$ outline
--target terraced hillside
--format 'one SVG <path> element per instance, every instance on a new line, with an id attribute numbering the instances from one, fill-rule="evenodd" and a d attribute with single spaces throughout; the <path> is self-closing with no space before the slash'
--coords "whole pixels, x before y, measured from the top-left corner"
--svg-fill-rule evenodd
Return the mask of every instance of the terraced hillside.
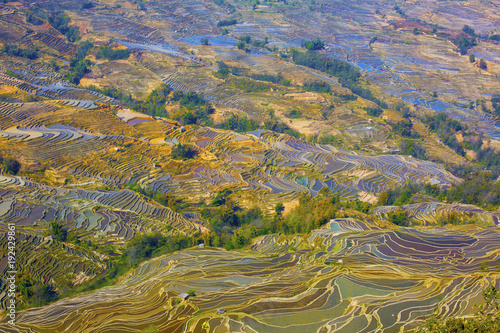
<path id="1" fill-rule="evenodd" d="M 0 332 L 287 332 L 413 332 L 433 316 L 439 321 L 474 322 L 484 291 L 500 287 L 500 132 L 497 125 L 500 115 L 499 4 L 485 1 L 417 2 L 311 0 L 283 1 L 209 0 L 103 0 L 21 1 L 0 3 L 0 297 Z M 8 283 L 12 246 L 8 238 L 15 225 L 17 275 L 15 324 L 9 323 L 8 306 L 12 300 Z M 482 314 L 498 320 L 498 309 Z"/>
<path id="2" fill-rule="evenodd" d="M 368 332 L 376 330 L 389 332 L 414 328 L 423 317 L 433 312 L 443 316 L 467 315 L 474 311 L 473 304 L 481 299 L 480 292 L 489 282 L 498 285 L 498 272 L 479 270 L 480 263 L 494 264 L 500 235 L 497 230 L 490 229 L 480 230 L 468 236 L 445 229 L 418 231 L 411 229 L 384 230 L 359 221 L 338 219 L 330 222 L 325 228 L 317 230 L 308 238 L 265 237 L 256 240 L 251 250 L 240 252 L 228 252 L 214 248 L 192 249 L 148 262 L 138 267 L 118 285 L 95 292 L 60 301 L 47 307 L 23 312 L 17 322 L 21 331 L 32 329 L 39 332 L 74 330 L 89 332 L 94 330 L 140 332 L 152 326 L 160 331 L 207 332 L 294 332 L 315 331 Z M 196 291 L 196 296 L 180 302 L 178 295 L 190 289 Z M 216 309 L 226 309 L 225 314 L 217 314 Z M 302 248 L 287 253 L 286 248 Z M 269 254 L 282 253 L 270 258 Z M 124 326 L 124 317 L 128 324 Z"/>

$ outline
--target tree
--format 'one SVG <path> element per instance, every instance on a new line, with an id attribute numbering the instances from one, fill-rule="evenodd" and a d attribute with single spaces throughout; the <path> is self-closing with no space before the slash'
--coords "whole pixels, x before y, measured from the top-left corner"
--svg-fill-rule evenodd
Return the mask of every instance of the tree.
<path id="1" fill-rule="evenodd" d="M 55 237 L 56 240 L 59 241 L 65 242 L 67 238 L 67 231 L 63 229 L 63 227 L 60 221 L 51 221 L 49 228 L 49 234 Z"/>
<path id="2" fill-rule="evenodd" d="M 175 146 L 175 147 L 172 151 L 171 155 L 173 159 L 189 159 L 193 158 L 197 155 L 197 151 L 190 146 L 186 144 L 186 145 L 180 143 Z"/>
<path id="3" fill-rule="evenodd" d="M 205 37 L 202 37 L 200 41 L 201 45 L 209 45 L 209 39 Z"/>
<path id="4" fill-rule="evenodd" d="M 475 55 L 474 54 L 470 54 L 469 57 L 469 59 L 470 63 L 474 63 L 475 61 Z"/>
<path id="5" fill-rule="evenodd" d="M 280 217 L 282 216 L 282 212 L 283 212 L 285 208 L 283 204 L 280 202 L 281 203 L 277 203 L 275 207 L 275 211 L 277 216 Z"/>
<path id="6" fill-rule="evenodd" d="M 479 68 L 483 70 L 487 70 L 487 65 L 485 61 L 483 60 L 485 59 L 480 59 L 479 64 Z"/>
<path id="7" fill-rule="evenodd" d="M 19 171 L 21 167 L 21 165 L 18 161 L 13 158 L 8 157 L 3 159 L 3 163 L 5 167 L 7 172 L 12 175 L 16 175 Z"/>

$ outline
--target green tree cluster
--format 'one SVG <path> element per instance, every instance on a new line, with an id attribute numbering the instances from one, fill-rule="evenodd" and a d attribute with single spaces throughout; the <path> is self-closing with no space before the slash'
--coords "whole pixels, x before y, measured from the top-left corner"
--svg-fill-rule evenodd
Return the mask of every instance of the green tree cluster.
<path id="1" fill-rule="evenodd" d="M 222 27 L 234 25 L 238 23 L 238 20 L 234 18 L 230 19 L 227 19 L 219 20 L 217 24 L 217 27 Z"/>
<path id="2" fill-rule="evenodd" d="M 312 51 L 321 50 L 325 48 L 325 42 L 319 39 L 315 39 L 317 40 L 306 41 L 302 42 L 301 46 L 307 49 Z"/>
<path id="3" fill-rule="evenodd" d="M 89 68 L 92 64 L 89 60 L 85 58 L 90 50 L 93 46 L 93 43 L 89 41 L 85 41 L 78 46 L 77 51 L 75 57 L 70 59 L 70 66 L 68 71 L 65 75 L 65 78 L 73 84 L 78 85 L 81 79 L 86 73 L 90 72 Z"/>
<path id="4" fill-rule="evenodd" d="M 33 60 L 37 59 L 39 56 L 38 47 L 35 46 L 32 50 L 28 49 L 20 48 L 15 44 L 3 44 L 0 50 L 1 53 L 5 53 L 10 55 L 13 56 L 21 57 Z"/>
<path id="5" fill-rule="evenodd" d="M 112 47 L 108 46 L 100 46 L 98 53 L 97 53 L 95 58 L 100 59 L 104 58 L 110 60 L 126 59 L 130 56 L 130 52 L 129 49 L 113 49 Z"/>
<path id="6" fill-rule="evenodd" d="M 20 171 L 21 167 L 21 163 L 14 158 L 10 157 L 2 157 L 0 154 L 0 164 L 3 165 L 4 169 L 8 174 L 15 175 Z"/>
<path id="7" fill-rule="evenodd" d="M 224 129 L 230 130 L 242 133 L 250 132 L 259 128 L 259 124 L 255 120 L 244 117 L 240 117 L 234 114 L 231 114 L 228 119 L 227 119 L 217 127 Z"/>
<path id="8" fill-rule="evenodd" d="M 321 81 L 310 81 L 305 83 L 304 82 L 303 89 L 307 91 L 313 91 L 321 93 L 330 93 L 331 89 L 330 85 L 325 82 Z"/>
<path id="9" fill-rule="evenodd" d="M 180 143 L 176 145 L 174 149 L 172 149 L 171 156 L 174 159 L 182 159 L 182 160 L 194 158 L 197 154 L 197 150 L 192 147 L 192 146 L 186 144 L 182 144 Z"/>

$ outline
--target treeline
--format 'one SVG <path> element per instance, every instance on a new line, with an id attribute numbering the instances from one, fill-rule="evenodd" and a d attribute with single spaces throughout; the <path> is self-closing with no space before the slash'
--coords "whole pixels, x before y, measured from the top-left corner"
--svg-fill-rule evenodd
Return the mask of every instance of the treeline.
<path id="1" fill-rule="evenodd" d="M 148 96 L 145 101 L 134 103 L 133 108 L 136 111 L 155 117 L 159 116 L 162 117 L 168 117 L 165 107 L 169 95 L 172 90 L 168 85 L 163 84 L 159 87 L 153 90 Z"/>
<path id="2" fill-rule="evenodd" d="M 500 175 L 500 155 L 494 148 L 484 147 L 485 138 L 481 135 L 470 129 L 464 124 L 447 116 L 446 114 L 442 113 L 434 116 L 427 116 L 423 121 L 428 125 L 430 129 L 438 134 L 442 142 L 462 156 L 466 155 L 466 149 L 471 150 L 475 152 L 475 159 L 479 166 L 492 172 L 496 176 Z M 459 132 L 462 134 L 463 139 L 460 143 L 455 135 Z"/>
<path id="3" fill-rule="evenodd" d="M 85 59 L 89 51 L 93 46 L 93 42 L 87 41 L 79 44 L 75 57 L 70 59 L 70 65 L 69 70 L 64 77 L 70 82 L 76 85 L 80 83 L 81 78 L 87 73 L 91 71 L 88 69 L 92 64 L 89 59 Z"/>
<path id="4" fill-rule="evenodd" d="M 180 111 L 173 114 L 172 118 L 186 125 L 189 124 L 195 124 L 199 123 L 208 126 L 212 125 L 212 121 L 210 117 L 215 111 L 211 104 L 204 100 L 202 96 L 194 92 L 188 92 L 174 91 L 171 101 L 178 101 L 180 106 Z"/>
<path id="5" fill-rule="evenodd" d="M 230 3 L 224 0 L 214 0 L 214 3 L 219 6 L 226 9 L 229 13 L 233 13 L 235 10 L 234 6 Z"/>
<path id="6" fill-rule="evenodd" d="M 3 44 L 0 50 L 1 53 L 5 53 L 10 55 L 13 56 L 21 57 L 33 60 L 37 59 L 39 56 L 39 52 L 38 47 L 35 46 L 33 49 L 28 49 L 20 48 L 15 44 Z"/>
<path id="7" fill-rule="evenodd" d="M 493 113 L 498 116 L 500 116 L 500 95 L 496 95 L 491 98 L 492 107 L 493 109 Z"/>
<path id="8" fill-rule="evenodd" d="M 412 156 L 416 158 L 425 160 L 428 158 L 426 152 L 426 150 L 417 142 L 413 140 L 409 139 L 402 139 L 400 143 L 400 154 L 404 155 L 408 155 Z"/>
<path id="9" fill-rule="evenodd" d="M 227 79 L 230 73 L 238 77 L 245 77 L 253 79 L 259 81 L 268 82 L 285 86 L 291 86 L 291 81 L 283 77 L 281 73 L 274 75 L 270 74 L 248 73 L 248 70 L 242 68 L 229 66 L 222 61 L 218 61 L 218 70 L 216 74 L 219 78 Z M 269 86 L 260 86 L 256 89 L 265 89 Z"/>
<path id="10" fill-rule="evenodd" d="M 317 40 L 305 41 L 303 41 L 301 45 L 302 47 L 312 51 L 317 50 L 321 50 L 325 48 L 325 42 L 319 39 L 315 39 Z"/>
<path id="11" fill-rule="evenodd" d="M 172 149 L 171 156 L 174 159 L 179 159 L 183 160 L 190 159 L 194 158 L 197 154 L 198 153 L 196 149 L 191 146 L 187 144 L 183 144 L 179 143 Z"/>
<path id="12" fill-rule="evenodd" d="M 464 180 L 462 182 L 453 184 L 450 188 L 446 189 L 436 185 L 408 183 L 407 184 L 386 190 L 379 194 L 379 205 L 389 205 L 400 206 L 408 204 L 415 203 L 413 199 L 414 195 L 427 195 L 435 198 L 442 202 L 452 203 L 471 204 L 491 210 L 500 205 L 500 183 L 496 182 L 497 177 L 492 173 L 488 171 L 475 171 L 467 169 L 463 176 Z"/>
<path id="13" fill-rule="evenodd" d="M 357 84 L 361 75 L 358 69 L 346 62 L 338 59 L 330 58 L 325 55 L 321 55 L 312 51 L 304 52 L 293 50 L 292 53 L 292 59 L 296 64 L 301 65 L 321 71 L 338 78 L 340 83 L 345 87 L 351 90 L 355 94 L 359 96 L 372 101 L 383 108 L 388 108 L 387 104 L 374 96 L 370 90 L 361 87 Z"/>
<path id="14" fill-rule="evenodd" d="M 230 114 L 232 115 L 217 127 L 222 128 L 220 129 L 230 130 L 242 133 L 250 132 L 259 128 L 259 124 L 255 120 L 244 117 L 240 117 L 234 114 Z"/>
<path id="15" fill-rule="evenodd" d="M 322 93 L 327 93 L 331 92 L 331 88 L 330 85 L 325 82 L 319 81 L 311 81 L 304 83 L 303 88 L 307 91 L 312 91 Z"/>
<path id="16" fill-rule="evenodd" d="M 217 24 L 217 27 L 223 27 L 227 26 L 236 25 L 238 23 L 237 19 L 233 19 L 235 18 L 231 19 L 227 19 L 219 20 Z"/>
<path id="17" fill-rule="evenodd" d="M 452 43 L 457 47 L 461 55 L 466 55 L 468 50 L 468 49 L 472 48 L 477 45 L 477 42 L 476 37 L 470 36 L 472 37 L 463 36 L 459 36 L 459 37 L 452 39 Z"/>
<path id="18" fill-rule="evenodd" d="M 14 158 L 12 157 L 4 157 L 0 154 L 0 166 L 4 166 L 3 167 L 6 173 L 13 175 L 17 175 L 21 168 L 21 163 Z"/>
<path id="19" fill-rule="evenodd" d="M 376 117 L 378 117 L 383 113 L 383 109 L 382 109 L 379 107 L 365 107 L 364 109 L 366 110 L 368 115 Z"/>
<path id="20" fill-rule="evenodd" d="M 268 41 L 268 37 L 266 36 L 264 40 L 262 40 L 252 39 L 251 36 L 246 35 L 240 37 L 239 40 L 236 45 L 238 49 L 244 50 L 249 54 L 250 50 L 247 46 L 247 45 L 251 45 L 255 47 L 263 48 L 267 46 Z"/>
<path id="21" fill-rule="evenodd" d="M 96 86 L 92 85 L 87 87 L 86 88 L 86 89 L 97 92 L 101 94 L 106 96 L 111 97 L 119 101 L 132 108 L 138 101 L 132 98 L 131 94 L 126 94 L 119 90 L 113 87 L 108 86 L 100 88 Z"/>
<path id="22" fill-rule="evenodd" d="M 393 132 L 400 136 L 408 138 L 418 138 L 420 137 L 418 133 L 413 129 L 413 124 L 411 120 L 406 118 L 404 118 L 398 122 L 395 123 L 389 122 L 389 124 L 392 128 L 392 132 Z"/>
<path id="23" fill-rule="evenodd" d="M 113 49 L 112 47 L 108 46 L 100 46 L 98 53 L 97 53 L 95 58 L 100 59 L 104 58 L 110 60 L 126 59 L 130 56 L 130 51 L 127 49 Z"/>
<path id="24" fill-rule="evenodd" d="M 280 73 L 276 75 L 266 74 L 250 74 L 248 77 L 258 81 L 262 81 L 269 82 L 282 85 L 285 86 L 290 86 L 291 82 L 291 81 L 284 78 L 281 73 Z"/>
<path id="25" fill-rule="evenodd" d="M 57 30 L 67 38 L 70 42 L 74 42 L 79 39 L 79 28 L 75 25 L 69 25 L 71 19 L 65 14 L 61 12 L 48 13 L 33 5 L 26 13 L 26 18 L 27 22 L 36 25 L 40 25 L 47 21 Z"/>

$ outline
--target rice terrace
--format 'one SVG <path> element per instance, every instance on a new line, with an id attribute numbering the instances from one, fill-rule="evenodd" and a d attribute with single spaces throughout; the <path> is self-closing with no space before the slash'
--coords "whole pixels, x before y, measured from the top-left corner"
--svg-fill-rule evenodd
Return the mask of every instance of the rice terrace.
<path id="1" fill-rule="evenodd" d="M 286 333 L 500 332 L 500 56 L 500 2 L 496 0 L 385 1 L 295 0 L 2 0 L 0 10 L 0 332 L 69 333 L 97 332 Z"/>

